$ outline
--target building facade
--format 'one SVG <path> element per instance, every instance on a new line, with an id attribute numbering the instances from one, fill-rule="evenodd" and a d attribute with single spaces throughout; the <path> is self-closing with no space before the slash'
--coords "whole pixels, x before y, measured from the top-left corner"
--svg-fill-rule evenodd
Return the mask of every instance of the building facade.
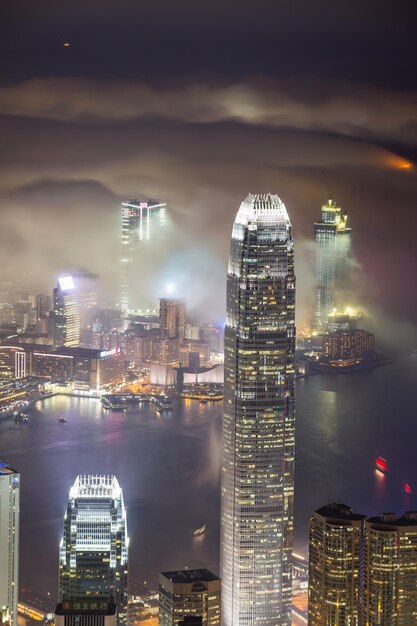
<path id="1" fill-rule="evenodd" d="M 367 519 L 365 526 L 365 538 L 363 622 L 364 626 L 410 626 L 417 623 L 417 512 L 406 512 L 403 517 L 397 518 L 395 514 L 390 513 Z"/>
<path id="2" fill-rule="evenodd" d="M 294 255 L 290 221 L 284 204 L 275 194 L 248 195 L 241 205 L 233 225 L 227 281 L 227 311 L 225 333 L 225 362 L 221 499 L 221 546 L 222 626 L 287 626 L 291 623 L 295 408 L 294 403 L 295 303 Z"/>
<path id="3" fill-rule="evenodd" d="M 143 262 L 140 253 L 145 250 L 144 246 L 151 243 L 156 243 L 164 237 L 166 218 L 166 204 L 156 200 L 139 201 L 135 200 L 130 200 L 121 204 L 122 223 L 121 238 L 122 249 L 121 264 L 121 310 L 125 314 L 133 310 L 146 311 L 148 302 L 140 295 L 140 280 L 139 275 Z"/>
<path id="4" fill-rule="evenodd" d="M 126 513 L 123 500 L 123 493 L 115 476 L 79 475 L 70 491 L 60 546 L 59 581 L 59 600 L 62 604 L 67 601 L 84 599 L 111 600 L 117 605 L 118 626 L 126 624 L 127 616 L 128 548 Z"/>
<path id="5" fill-rule="evenodd" d="M 201 626 L 219 626 L 221 618 L 221 585 L 219 577 L 206 569 L 196 569 L 161 573 L 159 579 L 159 626 L 176 626 L 184 618 L 201 618 Z"/>
<path id="6" fill-rule="evenodd" d="M 55 626 L 117 626 L 117 608 L 114 603 L 104 600 L 88 599 L 82 598 L 75 600 L 67 600 L 58 604 L 55 611 L 54 622 Z"/>
<path id="7" fill-rule="evenodd" d="M 351 229 L 347 227 L 347 215 L 336 204 L 334 200 L 329 200 L 321 209 L 321 220 L 314 224 L 316 263 L 316 284 L 314 326 L 315 330 L 319 332 L 326 331 L 328 316 L 338 309 L 343 306 L 343 293 L 346 288 L 349 275 L 349 263 L 351 244 Z"/>
<path id="8" fill-rule="evenodd" d="M 360 603 L 361 557 L 363 550 L 363 528 L 365 516 L 352 513 L 351 509 L 343 504 L 330 503 L 315 512 L 310 518 L 309 529 L 309 579 L 308 622 L 310 626 L 360 626 Z"/>
<path id="9" fill-rule="evenodd" d="M 347 367 L 359 364 L 363 361 L 373 352 L 375 342 L 374 335 L 362 329 L 356 329 L 352 330 L 339 330 L 326 334 L 323 339 L 323 359 L 326 364 L 336 367 Z"/>
<path id="10" fill-rule="evenodd" d="M 4 462 L 0 462 L 0 624 L 7 624 L 11 626 L 17 626 L 18 622 L 17 606 L 18 602 L 19 572 L 19 530 L 20 508 L 20 474 Z"/>

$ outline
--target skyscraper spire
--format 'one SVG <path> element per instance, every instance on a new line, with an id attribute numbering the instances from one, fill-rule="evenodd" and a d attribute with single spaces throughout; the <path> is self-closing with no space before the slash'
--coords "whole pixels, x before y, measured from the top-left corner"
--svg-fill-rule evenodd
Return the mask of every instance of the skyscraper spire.
<path id="1" fill-rule="evenodd" d="M 294 475 L 294 364 L 295 342 L 295 286 L 293 245 L 290 222 L 285 206 L 278 196 L 269 194 L 249 195 L 241 205 L 234 223 L 230 251 L 227 285 L 227 315 L 225 333 L 225 375 L 223 429 L 221 546 L 222 626 L 289 626 L 291 619 L 291 585 Z"/>

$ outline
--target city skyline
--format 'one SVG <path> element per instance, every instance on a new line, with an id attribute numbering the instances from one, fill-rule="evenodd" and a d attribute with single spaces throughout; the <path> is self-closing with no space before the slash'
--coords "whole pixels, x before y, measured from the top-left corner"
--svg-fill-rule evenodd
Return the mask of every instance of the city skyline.
<path id="1" fill-rule="evenodd" d="M 109 0 L 15 0 L 4 5 L 0 43 L 0 449 L 0 626 L 29 626 L 29 620 L 63 626 L 417 626 L 417 420 L 417 331 L 416 248 L 417 148 L 416 3 L 370 5 L 359 0 L 280 3 L 275 0 L 220 2 Z"/>

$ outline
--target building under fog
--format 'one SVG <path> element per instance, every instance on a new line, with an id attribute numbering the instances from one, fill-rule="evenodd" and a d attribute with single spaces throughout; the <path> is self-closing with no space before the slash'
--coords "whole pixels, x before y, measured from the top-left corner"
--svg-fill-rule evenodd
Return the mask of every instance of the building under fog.
<path id="1" fill-rule="evenodd" d="M 225 364 L 221 498 L 221 546 L 222 626 L 289 626 L 291 621 L 294 470 L 294 369 L 295 347 L 295 285 L 293 244 L 290 220 L 285 206 L 278 196 L 269 194 L 249 195 L 241 204 L 233 226 L 227 280 L 227 311 L 225 333 Z"/>
<path id="2" fill-rule="evenodd" d="M 149 246 L 158 246 L 165 236 L 166 214 L 166 204 L 156 200 L 139 201 L 134 199 L 121 203 L 121 215 L 122 219 L 121 240 L 122 247 L 121 262 L 121 309 L 124 314 L 134 310 L 146 311 L 154 308 L 154 304 L 148 302 L 141 289 L 141 284 L 145 279 L 149 268 L 144 268 L 144 253 L 150 250 Z"/>
<path id="3" fill-rule="evenodd" d="M 53 308 L 49 314 L 49 332 L 53 339 L 54 346 L 58 347 L 65 346 L 78 346 L 80 342 L 81 327 L 88 323 L 97 307 L 97 276 L 93 274 L 75 274 L 60 277 L 56 287 L 53 291 Z"/>
<path id="4" fill-rule="evenodd" d="M 4 462 L 0 462 L 0 624 L 7 624 L 11 626 L 17 626 L 18 622 L 17 606 L 18 602 L 19 576 L 19 530 L 20 508 L 20 474 Z"/>
<path id="5" fill-rule="evenodd" d="M 321 207 L 321 220 L 314 224 L 316 267 L 316 282 L 314 328 L 319 332 L 325 331 L 328 323 L 328 316 L 338 309 L 343 306 L 343 293 L 346 288 L 349 274 L 349 262 L 351 243 L 351 229 L 347 227 L 347 215 L 336 204 L 334 200 L 329 200 L 326 204 Z"/>
<path id="6" fill-rule="evenodd" d="M 80 475 L 76 479 L 69 493 L 68 505 L 64 520 L 64 526 L 59 555 L 59 602 L 64 605 L 66 601 L 85 599 L 95 599 L 102 602 L 111 600 L 117 605 L 118 626 L 126 624 L 127 616 L 128 548 L 127 523 L 122 490 L 115 476 L 97 475 Z"/>

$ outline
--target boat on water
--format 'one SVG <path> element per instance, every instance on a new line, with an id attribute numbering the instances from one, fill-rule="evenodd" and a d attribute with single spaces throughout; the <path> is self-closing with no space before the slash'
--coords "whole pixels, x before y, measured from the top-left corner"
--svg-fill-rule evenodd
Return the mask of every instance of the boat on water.
<path id="1" fill-rule="evenodd" d="M 385 473 L 388 471 L 387 460 L 382 457 L 378 457 L 375 462 L 375 468 L 380 471 L 380 472 Z"/>
<path id="2" fill-rule="evenodd" d="M 15 423 L 28 423 L 29 421 L 29 416 L 27 413 L 19 412 L 15 412 L 14 415 L 14 419 Z"/>
<path id="3" fill-rule="evenodd" d="M 206 530 L 206 524 L 203 525 L 203 526 L 193 531 L 193 535 L 196 536 L 200 536 L 204 534 Z"/>
<path id="4" fill-rule="evenodd" d="M 155 400 L 155 410 L 160 413 L 172 411 L 173 407 L 173 403 L 172 402 L 168 397 L 164 396 L 165 397 L 160 397 Z"/>
<path id="5" fill-rule="evenodd" d="M 208 402 L 208 400 L 206 399 L 200 399 L 200 404 L 207 404 Z"/>
<path id="6" fill-rule="evenodd" d="M 410 485 L 406 482 L 404 485 L 404 489 L 405 493 L 410 494 L 412 493 L 412 490 Z"/>
<path id="7" fill-rule="evenodd" d="M 58 420 L 59 423 L 66 423 L 67 420 L 63 417 L 60 417 Z"/>

